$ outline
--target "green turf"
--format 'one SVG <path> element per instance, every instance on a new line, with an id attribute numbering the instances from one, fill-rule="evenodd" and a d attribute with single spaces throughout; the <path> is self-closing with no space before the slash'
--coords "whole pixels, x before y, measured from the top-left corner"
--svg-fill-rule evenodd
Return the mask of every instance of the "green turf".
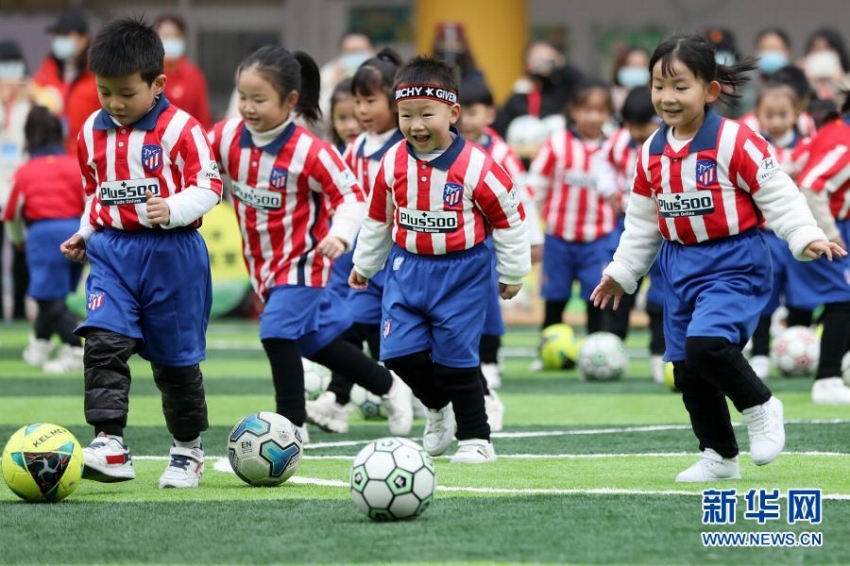
<path id="1" fill-rule="evenodd" d="M 741 458 L 742 479 L 722 484 L 742 494 L 751 488 L 818 487 L 825 493 L 823 525 L 814 526 L 776 522 L 761 526 L 742 517 L 744 502 L 739 498 L 737 524 L 725 527 L 702 527 L 700 490 L 710 486 L 675 484 L 674 475 L 694 461 L 697 449 L 680 396 L 650 381 L 645 333 L 635 332 L 626 344 L 632 356 L 629 378 L 613 383 L 581 383 L 574 371 L 529 373 L 527 357 L 507 357 L 501 397 L 507 407 L 505 432 L 493 437 L 500 461 L 484 467 L 451 466 L 445 456 L 436 460 L 439 490 L 435 504 L 418 520 L 396 524 L 374 524 L 354 509 L 346 486 L 351 459 L 366 442 L 388 434 L 385 422 L 352 417 L 351 432 L 341 437 L 311 429 L 312 443 L 294 480 L 276 489 L 254 489 L 243 484 L 235 475 L 216 471 L 212 466 L 225 452 L 229 428 L 243 415 L 274 406 L 268 366 L 258 342 L 256 322 L 213 323 L 209 335 L 209 357 L 203 365 L 212 426 L 204 437 L 209 464 L 200 489 L 188 491 L 158 490 L 156 486 L 170 439 L 164 427 L 159 396 L 144 360 L 134 359 L 130 417 L 126 437 L 136 457 L 137 481 L 118 484 L 84 483 L 68 500 L 51 506 L 21 503 L 10 491 L 0 488 L 0 564 L 184 563 L 189 564 L 353 563 L 456 564 L 498 563 L 659 564 L 843 564 L 850 554 L 846 525 L 850 522 L 850 449 L 850 409 L 811 405 L 808 379 L 770 379 L 769 384 L 786 405 L 787 452 L 769 466 L 755 467 L 744 453 Z M 46 421 L 66 425 L 85 443 L 92 433 L 83 418 L 82 375 L 47 376 L 19 360 L 28 330 L 24 325 L 0 326 L 0 443 L 25 422 Z M 819 531 L 825 536 L 823 548 L 703 548 L 699 531 Z M 536 332 L 522 329 L 509 332 L 504 341 L 507 352 L 521 352 L 536 345 Z M 746 432 L 739 424 L 736 429 L 742 450 L 747 450 Z M 412 436 L 421 435 L 422 423 L 417 422 Z"/>

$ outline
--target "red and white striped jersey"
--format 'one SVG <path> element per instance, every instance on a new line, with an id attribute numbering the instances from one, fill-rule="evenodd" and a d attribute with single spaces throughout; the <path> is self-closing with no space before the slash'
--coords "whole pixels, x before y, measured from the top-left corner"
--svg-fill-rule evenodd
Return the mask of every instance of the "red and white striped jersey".
<path id="1" fill-rule="evenodd" d="M 796 128 L 799 134 L 804 138 L 813 136 L 817 130 L 816 124 L 812 116 L 807 113 L 801 113 L 796 122 Z M 757 132 L 761 130 L 761 126 L 755 112 L 751 111 L 740 118 L 737 121 L 745 125 L 752 130 Z"/>
<path id="2" fill-rule="evenodd" d="M 79 218 L 84 210 L 84 196 L 77 159 L 66 154 L 61 146 L 57 146 L 56 153 L 50 150 L 31 153 L 30 159 L 16 170 L 12 178 L 11 192 L 2 214 L 2 221 L 9 222 L 19 218 L 27 222 L 51 219 L 66 219 Z"/>
<path id="3" fill-rule="evenodd" d="M 551 136 L 542 147 L 530 166 L 528 179 L 537 200 L 543 200 L 543 219 L 546 225 L 546 232 L 571 242 L 593 242 L 612 232 L 615 227 L 615 217 L 612 209 L 603 196 L 595 190 L 596 180 L 592 173 L 591 166 L 594 156 L 601 148 L 584 141 L 574 134 L 569 128 Z"/>
<path id="4" fill-rule="evenodd" d="M 379 169 L 381 161 L 386 152 L 394 145 L 405 139 L 400 130 L 396 129 L 386 142 L 381 145 L 377 150 L 373 151 L 367 155 L 365 151 L 370 135 L 368 132 L 363 132 L 348 146 L 343 154 L 343 159 L 352 171 L 360 186 L 368 197 L 370 193 Z"/>
<path id="5" fill-rule="evenodd" d="M 850 117 L 844 116 L 825 125 L 812 140 L 810 146 L 810 157 L 805 167 L 798 177 L 798 185 L 816 192 L 827 191 L 829 195 L 830 211 L 837 220 L 844 220 L 850 217 L 850 167 Z"/>
<path id="6" fill-rule="evenodd" d="M 761 183 L 772 177 L 779 168 L 766 140 L 738 122 L 722 118 L 710 109 L 701 127 L 694 138 L 678 152 L 667 141 L 669 127 L 664 125 L 649 138 L 642 148 L 637 165 L 632 192 L 656 199 L 659 228 L 663 238 L 688 245 L 735 235 L 760 225 L 764 218 L 751 197 L 759 190 Z"/>
<path id="7" fill-rule="evenodd" d="M 198 121 L 187 113 L 170 104 L 165 96 L 160 96 L 153 108 L 131 127 L 119 125 L 103 110 L 93 113 L 86 121 L 78 137 L 77 153 L 86 196 L 91 198 L 89 221 L 96 229 L 109 228 L 132 231 L 152 228 L 147 217 L 145 192 L 149 190 L 156 196 L 166 198 L 191 187 L 210 190 L 221 196 L 222 188 L 219 172 L 204 130 Z M 188 227 L 197 228 L 201 222 L 199 218 Z"/>
<path id="8" fill-rule="evenodd" d="M 290 123 L 274 141 L 261 148 L 254 145 L 251 135 L 240 118 L 217 123 L 209 134 L 215 156 L 224 171 L 232 180 L 231 196 L 243 239 L 243 254 L 254 289 L 261 298 L 265 298 L 271 288 L 278 285 L 326 286 L 331 261 L 316 251 L 318 243 L 329 233 L 330 214 L 342 204 L 364 202 L 364 196 L 352 173 L 332 146 L 297 124 Z"/>
<path id="9" fill-rule="evenodd" d="M 798 174 L 803 168 L 808 160 L 809 154 L 808 150 L 811 138 L 804 138 L 795 131 L 793 137 L 790 142 L 783 146 L 773 142 L 767 134 L 763 133 L 761 135 L 768 141 L 773 152 L 783 170 L 794 178 L 796 178 Z"/>
<path id="10" fill-rule="evenodd" d="M 634 143 L 627 128 L 619 128 L 606 140 L 601 149 L 602 157 L 619 173 L 619 178 L 620 190 L 625 193 L 630 192 L 630 182 L 633 176 L 637 162 L 640 146 Z"/>

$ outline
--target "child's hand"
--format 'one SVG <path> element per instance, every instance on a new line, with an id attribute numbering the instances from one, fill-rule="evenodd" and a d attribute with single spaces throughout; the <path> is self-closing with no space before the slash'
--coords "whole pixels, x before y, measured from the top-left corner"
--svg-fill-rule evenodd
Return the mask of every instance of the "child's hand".
<path id="1" fill-rule="evenodd" d="M 350 274 L 348 282 L 350 287 L 356 290 L 365 290 L 368 285 L 368 279 L 360 274 L 353 268 Z"/>
<path id="2" fill-rule="evenodd" d="M 832 261 L 833 257 L 843 257 L 847 256 L 847 252 L 838 243 L 819 240 L 811 243 L 805 248 L 804 253 L 806 256 L 812 259 L 817 259 L 826 254 L 827 260 Z"/>
<path id="3" fill-rule="evenodd" d="M 328 235 L 317 245 L 317 251 L 322 255 L 333 260 L 341 256 L 346 251 L 346 244 L 339 237 Z"/>
<path id="4" fill-rule="evenodd" d="M 622 194 L 618 192 L 606 198 L 606 200 L 613 211 L 616 218 L 623 212 Z"/>
<path id="5" fill-rule="evenodd" d="M 86 243 L 83 237 L 79 234 L 75 234 L 60 245 L 60 250 L 67 259 L 78 262 L 85 262 L 86 258 Z"/>
<path id="6" fill-rule="evenodd" d="M 501 298 L 505 300 L 509 300 L 516 296 L 522 287 L 522 283 L 518 284 L 506 284 L 499 282 L 499 290 Z"/>
<path id="7" fill-rule="evenodd" d="M 532 264 L 541 263 L 543 258 L 543 245 L 532 245 L 530 249 L 531 249 L 531 260 Z"/>
<path id="8" fill-rule="evenodd" d="M 146 208 L 149 222 L 153 226 L 167 226 L 170 222 L 170 210 L 168 205 L 164 198 L 155 196 L 150 190 L 147 190 L 145 194 L 147 199 Z"/>
<path id="9" fill-rule="evenodd" d="M 613 309 L 616 310 L 619 305 L 621 297 L 625 292 L 620 284 L 608 275 L 604 275 L 600 282 L 591 294 L 590 299 L 596 307 L 604 309 L 613 297 Z"/>

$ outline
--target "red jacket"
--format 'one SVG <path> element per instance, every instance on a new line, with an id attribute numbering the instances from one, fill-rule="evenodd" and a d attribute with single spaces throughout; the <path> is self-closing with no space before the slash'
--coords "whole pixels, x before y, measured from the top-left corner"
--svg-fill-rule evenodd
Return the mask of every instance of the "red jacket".
<path id="1" fill-rule="evenodd" d="M 167 79 L 165 90 L 166 96 L 174 105 L 190 114 L 199 121 L 204 128 L 208 130 L 212 125 L 209 106 L 207 84 L 203 72 L 185 57 L 181 57 L 175 61 L 165 63 L 165 72 Z"/>
<path id="2" fill-rule="evenodd" d="M 81 180 L 79 165 L 76 159 L 61 152 L 61 148 L 57 147 L 34 152 L 30 160 L 17 169 L 13 178 L 11 191 L 7 205 L 3 212 L 2 220 L 9 222 L 19 217 L 28 222 L 51 219 L 79 218 L 83 214 L 85 197 Z"/>

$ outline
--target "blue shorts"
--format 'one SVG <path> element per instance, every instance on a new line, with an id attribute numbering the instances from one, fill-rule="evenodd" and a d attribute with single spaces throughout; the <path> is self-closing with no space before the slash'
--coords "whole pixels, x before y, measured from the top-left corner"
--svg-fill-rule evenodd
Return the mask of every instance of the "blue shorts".
<path id="1" fill-rule="evenodd" d="M 491 254 L 491 291 L 486 308 L 483 330 L 482 334 L 499 336 L 504 335 L 506 331 L 501 309 L 501 299 L 499 289 L 498 273 L 496 269 L 497 263 L 494 246 L 492 242 L 492 237 L 488 237 L 484 242 Z"/>
<path id="2" fill-rule="evenodd" d="M 79 229 L 79 218 L 69 219 L 39 220 L 29 225 L 27 233 L 26 248 L 26 257 L 29 274 L 28 295 L 37 300 L 54 300 L 63 299 L 78 287 L 84 264 L 67 260 L 60 250 L 60 245 Z"/>
<path id="3" fill-rule="evenodd" d="M 649 277 L 649 287 L 647 291 L 646 300 L 647 304 L 659 306 L 663 306 L 667 287 L 661 270 L 659 261 L 656 259 L 653 263 L 648 273 Z"/>
<path id="4" fill-rule="evenodd" d="M 604 267 L 610 262 L 613 256 L 613 246 L 616 245 L 615 232 L 592 242 L 587 243 L 566 241 L 556 236 L 546 234 L 543 251 L 543 278 L 541 288 L 541 296 L 548 301 L 569 301 L 574 280 L 579 280 L 581 287 L 581 296 L 583 300 L 588 301 L 593 290 L 600 281 Z"/>
<path id="5" fill-rule="evenodd" d="M 353 267 L 353 250 L 343 255 L 333 262 L 328 283 L 328 288 L 348 301 L 351 315 L 353 322 L 372 325 L 380 325 L 381 319 L 381 305 L 385 276 L 385 269 L 380 270 L 369 280 L 369 284 L 366 289 L 361 291 L 352 289 L 347 282 Z"/>
<path id="6" fill-rule="evenodd" d="M 665 241 L 657 258 L 664 273 L 670 292 L 666 293 L 664 305 L 664 331 L 666 346 L 665 361 L 685 361 L 685 338 L 696 336 L 722 338 L 743 347 L 752 334 L 769 299 L 772 280 L 772 271 L 768 247 L 760 230 L 752 230 L 739 235 L 698 245 L 687 246 Z"/>
<path id="7" fill-rule="evenodd" d="M 352 322 L 346 299 L 327 287 L 309 287 L 293 285 L 281 285 L 272 288 L 266 300 L 265 307 L 260 317 L 260 340 L 275 339 L 293 340 L 297 342 L 302 355 L 309 358 L 329 344 L 351 326 Z"/>
<path id="8" fill-rule="evenodd" d="M 434 362 L 453 368 L 470 368 L 479 366 L 479 346 L 487 300 L 492 291 L 491 266 L 492 257 L 486 246 L 479 245 L 466 251 L 438 256 L 427 256 L 410 253 L 394 245 L 389 257 L 383 300 L 383 317 L 381 327 L 381 359 L 386 360 L 422 351 L 430 351 Z"/>
<path id="9" fill-rule="evenodd" d="M 813 261 L 800 262 L 795 260 L 788 263 L 788 294 L 787 305 L 808 310 L 812 310 L 822 304 L 838 303 L 850 301 L 850 256 L 841 258 L 834 257 L 832 262 L 823 257 Z M 837 222 L 841 236 L 845 243 L 850 242 L 850 219 Z"/>
<path id="10" fill-rule="evenodd" d="M 87 255 L 91 268 L 86 282 L 87 318 L 75 332 L 84 336 L 89 329 L 99 328 L 144 341 L 138 354 L 150 362 L 170 366 L 191 366 L 205 359 L 205 337 L 212 301 L 209 255 L 203 237 L 195 230 L 186 229 L 131 232 L 108 229 L 94 233 L 87 243 Z"/>
<path id="11" fill-rule="evenodd" d="M 772 291 L 767 306 L 760 316 L 767 317 L 772 315 L 784 300 L 788 281 L 788 265 L 790 261 L 796 261 L 793 257 L 787 243 L 776 235 L 773 231 L 765 230 L 763 236 L 768 246 L 773 269 L 773 276 Z"/>

